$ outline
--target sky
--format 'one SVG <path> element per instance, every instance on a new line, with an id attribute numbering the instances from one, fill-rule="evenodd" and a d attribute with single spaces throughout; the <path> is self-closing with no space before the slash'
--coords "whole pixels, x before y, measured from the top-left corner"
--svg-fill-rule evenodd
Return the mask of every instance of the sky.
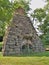
<path id="1" fill-rule="evenodd" d="M 33 11 L 34 10 L 37 8 L 43 8 L 46 3 L 45 4 L 44 0 L 31 0 L 31 4 L 30 7 Z"/>

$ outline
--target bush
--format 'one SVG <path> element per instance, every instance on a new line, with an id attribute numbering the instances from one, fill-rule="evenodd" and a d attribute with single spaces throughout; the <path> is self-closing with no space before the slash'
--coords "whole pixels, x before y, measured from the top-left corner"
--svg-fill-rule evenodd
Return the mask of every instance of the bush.
<path id="1" fill-rule="evenodd" d="M 4 43 L 0 42 L 0 53 L 2 50 L 2 44 Z"/>
<path id="2" fill-rule="evenodd" d="M 0 47 L 0 53 L 2 51 L 2 47 Z"/>

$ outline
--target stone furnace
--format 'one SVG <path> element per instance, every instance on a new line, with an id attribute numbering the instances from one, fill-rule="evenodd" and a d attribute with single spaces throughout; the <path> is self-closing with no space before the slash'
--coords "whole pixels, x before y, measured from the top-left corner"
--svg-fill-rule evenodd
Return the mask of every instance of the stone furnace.
<path id="1" fill-rule="evenodd" d="M 43 52 L 44 50 L 43 45 L 40 39 L 37 34 L 36 30 L 35 30 L 31 21 L 29 17 L 26 16 L 24 10 L 22 8 L 18 8 L 15 12 L 13 18 L 13 19 L 10 26 L 8 26 L 8 27 L 5 34 L 3 41 L 3 47 L 2 51 L 4 56 L 16 55 L 25 54 L 30 54 L 34 52 Z"/>

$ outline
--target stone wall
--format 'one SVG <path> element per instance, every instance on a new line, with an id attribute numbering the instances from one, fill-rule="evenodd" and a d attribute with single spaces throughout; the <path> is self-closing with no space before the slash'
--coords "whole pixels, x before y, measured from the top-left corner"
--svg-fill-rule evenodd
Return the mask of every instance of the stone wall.
<path id="1" fill-rule="evenodd" d="M 41 52 L 45 51 L 43 47 L 43 45 L 41 41 L 36 33 L 36 32 L 31 22 L 30 18 L 24 15 L 16 14 L 15 14 L 11 23 L 11 26 L 9 26 L 5 34 L 3 41 L 3 50 L 2 48 L 3 55 L 17 55 L 24 54 L 29 53 L 27 54 L 34 52 Z"/>

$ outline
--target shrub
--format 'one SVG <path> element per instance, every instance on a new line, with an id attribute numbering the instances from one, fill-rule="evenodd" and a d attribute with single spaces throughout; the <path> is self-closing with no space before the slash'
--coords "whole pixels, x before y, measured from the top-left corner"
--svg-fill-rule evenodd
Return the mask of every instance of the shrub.
<path id="1" fill-rule="evenodd" d="M 4 43 L 0 42 L 0 53 L 2 50 L 2 44 Z"/>

